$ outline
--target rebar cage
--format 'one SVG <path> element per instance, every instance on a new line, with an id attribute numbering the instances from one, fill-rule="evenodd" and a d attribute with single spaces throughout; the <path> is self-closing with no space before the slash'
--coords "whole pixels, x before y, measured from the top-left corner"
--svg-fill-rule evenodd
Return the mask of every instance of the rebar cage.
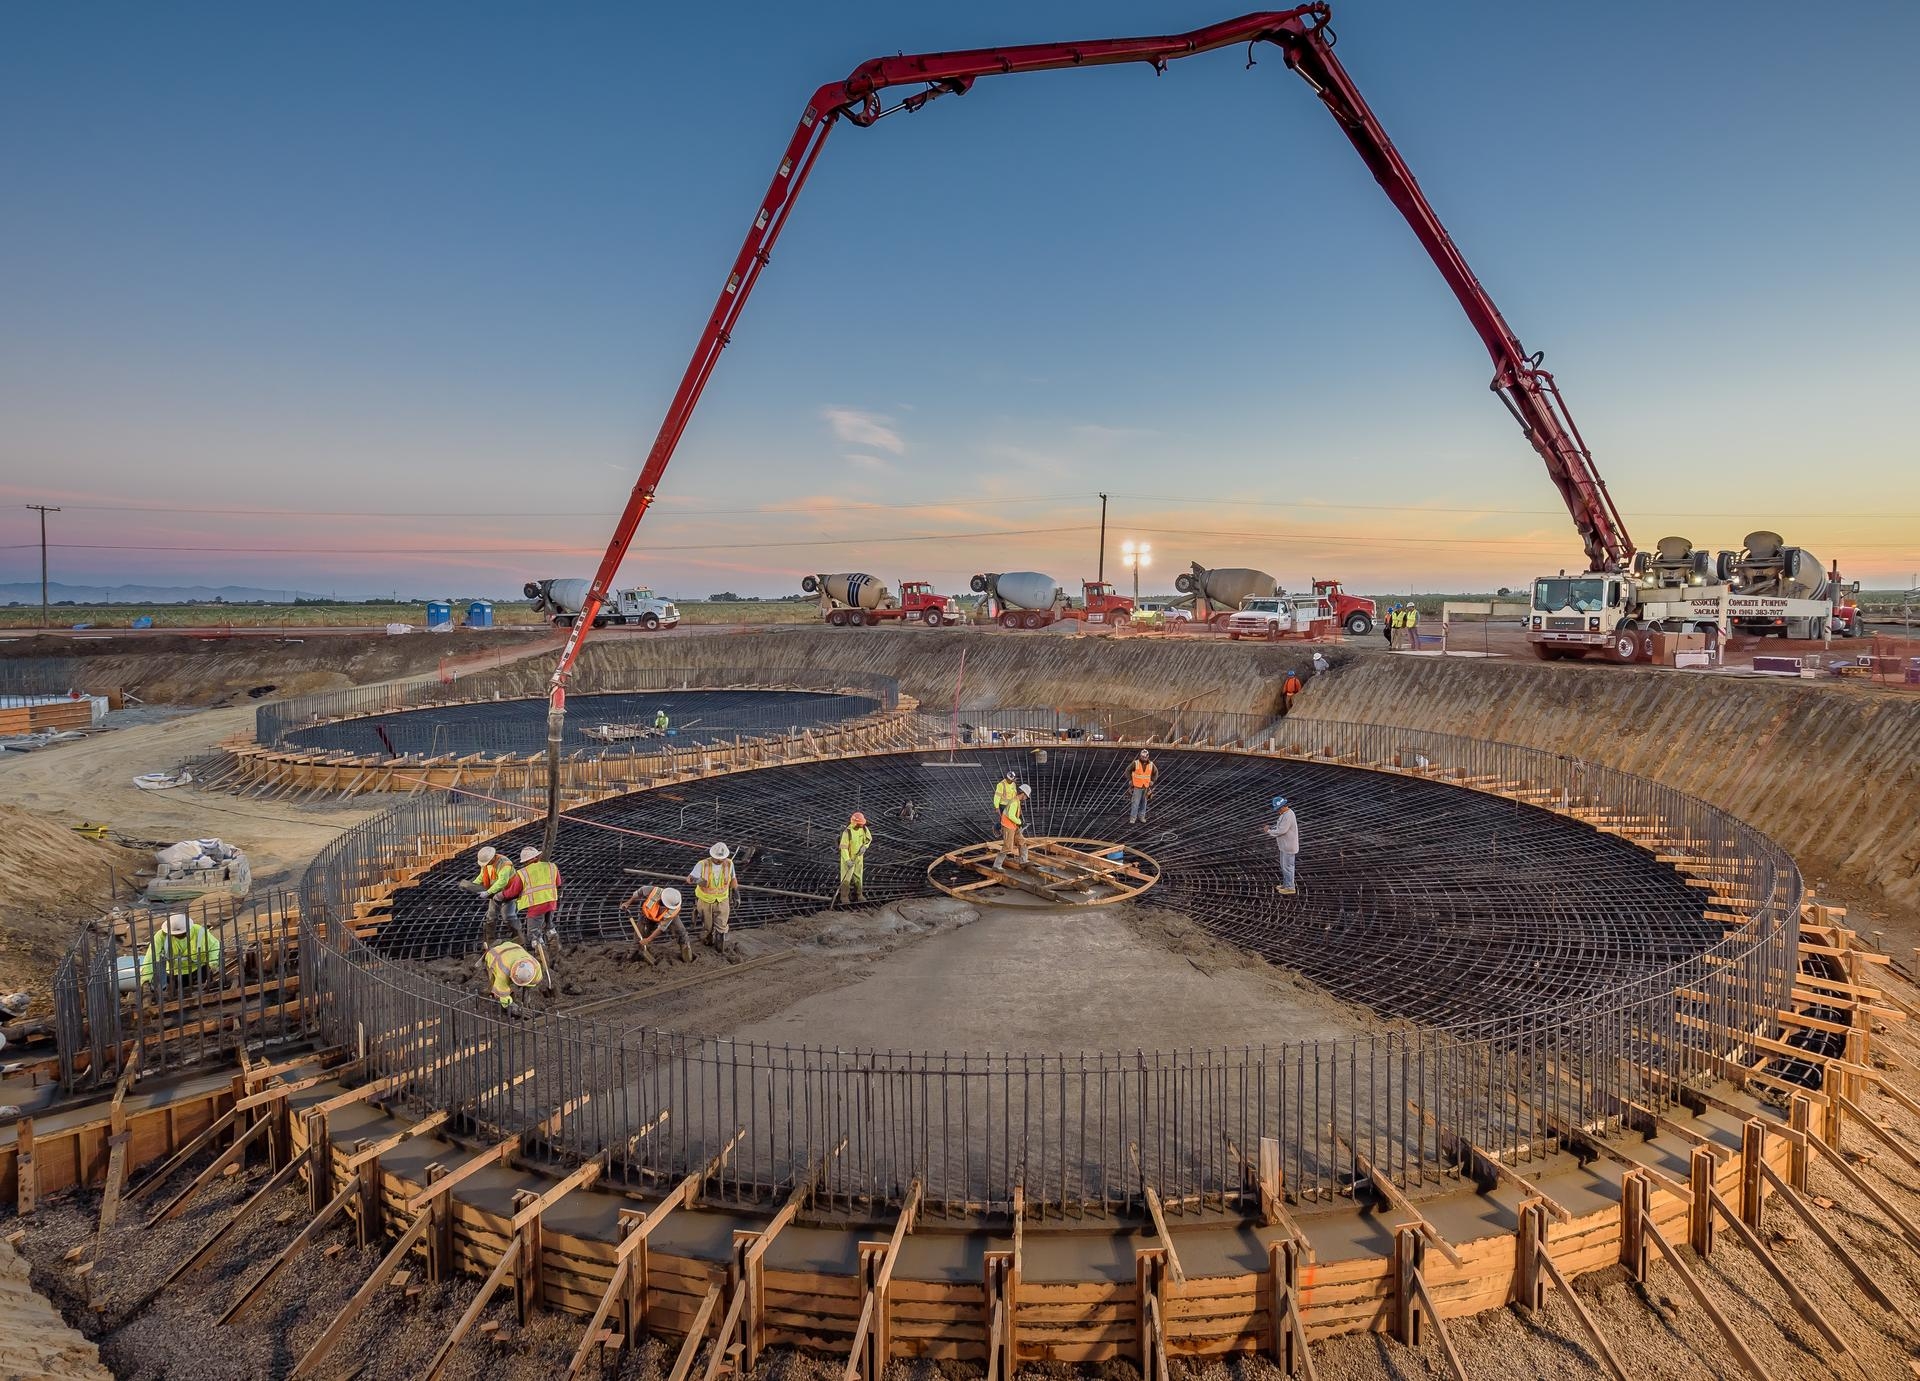
<path id="1" fill-rule="evenodd" d="M 1617 1124 L 1628 1104 L 1657 1108 L 1716 1076 L 1753 1033 L 1773 1034 L 1791 992 L 1802 880 L 1781 849 L 1721 810 L 1659 785 L 1564 756 L 1407 729 L 1213 714 L 1183 717 L 1006 711 L 953 725 L 920 719 L 915 743 L 819 766 L 886 774 L 928 754 L 1018 756 L 1085 779 L 1089 801 L 1125 746 L 1177 743 L 1167 783 L 1188 767 L 1249 772 L 1256 797 L 1267 771 L 1359 819 L 1383 790 L 1418 812 L 1441 800 L 1471 842 L 1496 832 L 1506 842 L 1441 878 L 1443 904 L 1422 909 L 1419 867 L 1396 869 L 1374 842 L 1353 846 L 1383 880 L 1346 914 L 1340 944 L 1285 942 L 1287 901 L 1272 896 L 1256 861 L 1234 906 L 1188 879 L 1161 896 L 1234 942 L 1264 950 L 1327 982 L 1340 976 L 1312 956 L 1344 950 L 1384 976 L 1369 997 L 1395 1023 L 1360 1037 L 1228 1049 L 997 1055 L 828 1049 L 703 1037 L 563 1014 L 515 1024 L 354 935 L 365 901 L 392 891 L 391 875 L 511 832 L 517 808 L 501 800 L 425 795 L 348 833 L 321 854 L 302 887 L 301 987 L 320 1038 L 364 1054 L 372 1072 L 408 1074 L 416 1096 L 498 1130 L 541 1129 L 566 1159 L 608 1154 L 612 1180 L 646 1186 L 688 1173 L 734 1143 L 708 1184 L 719 1201 L 768 1207 L 844 1139 L 847 1149 L 828 1159 L 814 1201 L 824 1212 L 885 1213 L 920 1179 L 928 1211 L 957 1218 L 1008 1212 L 1017 1186 L 1033 1211 L 1108 1218 L 1140 1211 L 1148 1185 L 1174 1214 L 1253 1210 L 1249 1161 L 1264 1138 L 1279 1142 L 1286 1194 L 1298 1204 L 1331 1203 L 1351 1194 L 1362 1162 L 1411 1191 L 1453 1184 L 1472 1151 L 1519 1164 Z M 1478 1007 L 1458 1001 L 1463 975 L 1421 944 L 1420 926 L 1473 925 L 1477 895 L 1499 901 L 1477 943 L 1504 930 L 1507 949 L 1473 977 L 1488 985 Z M 1560 838 L 1581 838 L 1609 882 L 1632 878 L 1624 900 L 1568 890 Z M 643 808 L 645 792 L 576 810 L 560 858 L 592 815 Z M 1309 814 L 1301 897 L 1311 905 L 1317 853 Z M 798 766 L 716 776 L 746 791 Z M 1513 1011 L 1487 1006 L 1531 984 L 1542 998 Z M 1446 829 L 1423 843 L 1422 866 L 1446 855 Z M 1376 781 L 1339 804 L 1358 777 Z"/>

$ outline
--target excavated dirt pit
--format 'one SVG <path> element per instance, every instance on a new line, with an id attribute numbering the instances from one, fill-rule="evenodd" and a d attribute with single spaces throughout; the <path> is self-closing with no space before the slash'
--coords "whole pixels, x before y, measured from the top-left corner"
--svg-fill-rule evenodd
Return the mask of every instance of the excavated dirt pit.
<path id="1" fill-rule="evenodd" d="M 983 905 L 936 897 L 895 903 L 870 912 L 826 912 L 736 935 L 726 959 L 696 941 L 694 963 L 683 963 L 667 939 L 653 942 L 659 965 L 646 967 L 632 942 L 604 942 L 571 950 L 561 961 L 565 990 L 548 1000 L 552 1007 L 606 1021 L 781 1044 L 867 1049 L 1069 1052 L 1255 1045 L 1350 1036 L 1380 1026 L 1364 1009 L 1336 1000 L 1292 972 L 1218 941 L 1179 913 L 1139 902 L 1087 910 Z M 439 960 L 426 967 L 482 1000 L 487 986 L 474 958 Z"/>

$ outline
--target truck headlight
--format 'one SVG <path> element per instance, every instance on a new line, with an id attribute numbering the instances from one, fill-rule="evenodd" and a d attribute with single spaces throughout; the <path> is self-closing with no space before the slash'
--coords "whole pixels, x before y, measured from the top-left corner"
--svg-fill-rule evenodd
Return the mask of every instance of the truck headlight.
<path id="1" fill-rule="evenodd" d="M 1599 631 L 1600 627 L 1600 619 L 1596 616 L 1591 616 L 1588 620 L 1588 625 L 1589 631 Z"/>
<path id="2" fill-rule="evenodd" d="M 1541 616 L 1533 616 L 1531 622 L 1531 627 L 1535 630 L 1541 630 L 1543 622 Z"/>

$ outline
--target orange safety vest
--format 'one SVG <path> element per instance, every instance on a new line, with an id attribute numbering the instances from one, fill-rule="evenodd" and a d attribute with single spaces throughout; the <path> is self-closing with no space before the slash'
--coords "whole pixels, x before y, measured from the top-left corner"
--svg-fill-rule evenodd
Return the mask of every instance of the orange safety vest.
<path id="1" fill-rule="evenodd" d="M 1283 694 L 1294 695 L 1300 693 L 1302 689 L 1302 684 L 1297 676 L 1289 675 L 1283 685 Z"/>
<path id="2" fill-rule="evenodd" d="M 651 890 L 643 902 L 641 908 L 644 919 L 651 923 L 658 923 L 670 914 L 660 899 L 663 889 L 656 885 Z"/>
<path id="3" fill-rule="evenodd" d="M 1155 765 L 1149 761 L 1143 761 L 1136 759 L 1132 766 L 1131 773 L 1131 785 L 1135 788 L 1146 788 L 1151 786 L 1155 772 Z"/>

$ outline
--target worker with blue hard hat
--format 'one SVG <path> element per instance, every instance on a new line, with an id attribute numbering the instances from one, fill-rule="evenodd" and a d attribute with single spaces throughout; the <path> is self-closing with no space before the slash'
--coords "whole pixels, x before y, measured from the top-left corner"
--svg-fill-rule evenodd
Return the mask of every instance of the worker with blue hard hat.
<path id="1" fill-rule="evenodd" d="M 1275 795 L 1269 806 L 1275 813 L 1275 821 L 1264 831 L 1275 839 L 1282 873 L 1282 881 L 1276 890 L 1281 896 L 1295 895 L 1296 860 L 1300 847 L 1300 834 L 1298 820 L 1285 795 Z"/>

